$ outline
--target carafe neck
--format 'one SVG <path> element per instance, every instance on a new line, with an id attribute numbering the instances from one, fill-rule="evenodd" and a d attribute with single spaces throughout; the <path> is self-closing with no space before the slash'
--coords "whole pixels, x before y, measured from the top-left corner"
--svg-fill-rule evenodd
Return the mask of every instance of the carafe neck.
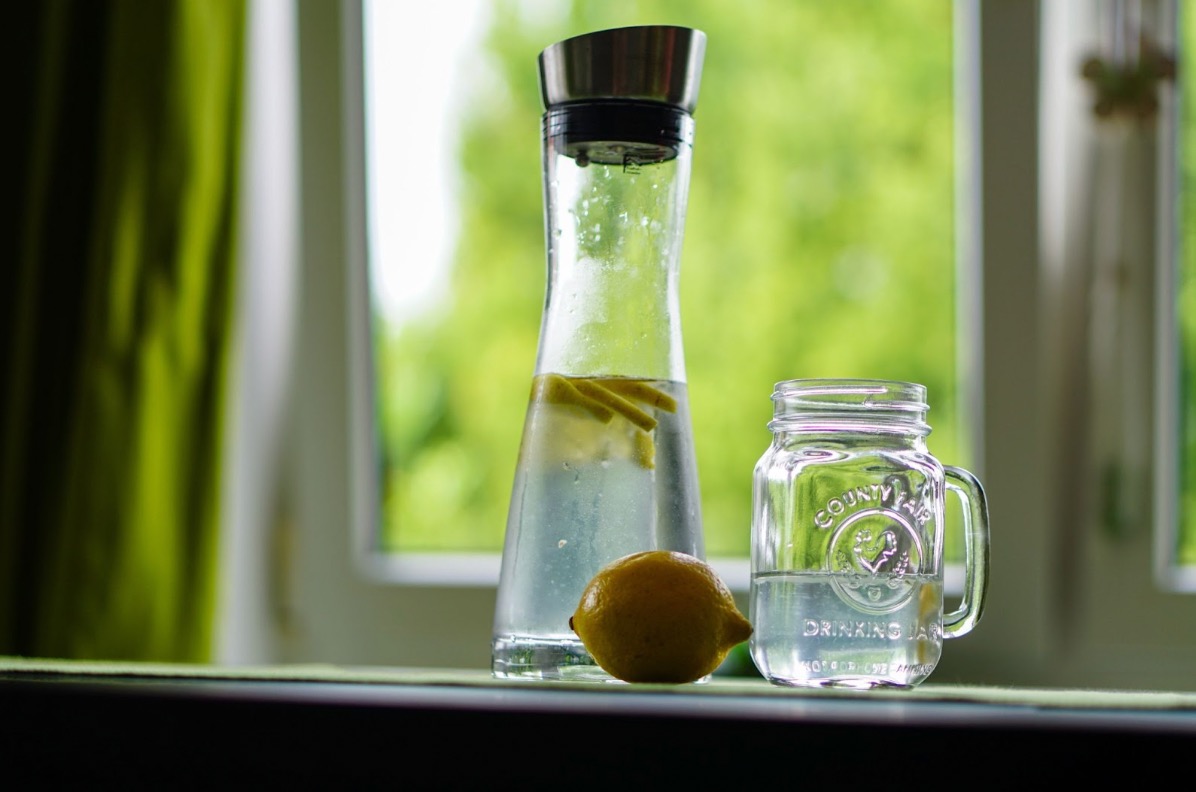
<path id="1" fill-rule="evenodd" d="M 693 118 L 680 108 L 647 102 L 595 100 L 551 108 L 543 117 L 543 166 L 548 282 L 536 371 L 581 375 L 629 376 L 683 382 L 685 378 L 679 303 L 679 270 L 690 174 Z"/>

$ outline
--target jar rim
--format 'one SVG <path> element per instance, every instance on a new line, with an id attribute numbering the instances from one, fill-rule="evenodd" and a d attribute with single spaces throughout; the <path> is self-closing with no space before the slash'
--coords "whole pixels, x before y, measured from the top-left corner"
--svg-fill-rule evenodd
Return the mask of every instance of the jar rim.
<path id="1" fill-rule="evenodd" d="M 774 419 L 769 426 L 775 428 L 795 428 L 808 422 L 824 428 L 834 425 L 852 425 L 866 421 L 874 431 L 891 431 L 927 434 L 931 430 L 924 417 L 928 409 L 925 386 L 917 383 L 894 380 L 859 378 L 802 378 L 776 382 L 772 396 L 774 404 Z"/>
<path id="2" fill-rule="evenodd" d="M 872 378 L 799 378 L 780 381 L 774 387 L 773 400 L 805 400 L 814 405 L 828 403 L 865 409 L 897 410 L 911 412 L 925 412 L 929 406 L 926 399 L 926 387 L 918 383 Z"/>

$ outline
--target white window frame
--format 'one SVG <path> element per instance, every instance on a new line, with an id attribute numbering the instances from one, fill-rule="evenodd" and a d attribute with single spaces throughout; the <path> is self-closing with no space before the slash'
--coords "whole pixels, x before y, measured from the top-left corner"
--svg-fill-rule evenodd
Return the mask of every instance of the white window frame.
<path id="1" fill-rule="evenodd" d="M 1096 543 L 1061 549 L 1052 528 L 1058 517 L 1056 453 L 1051 444 L 1058 390 L 1050 375 L 1054 355 L 1065 353 L 1048 343 L 1055 304 L 1044 278 L 1044 225 L 1053 218 L 1044 152 L 1038 95 L 1043 68 L 1035 43 L 1048 20 L 1047 4 L 1026 0 L 998 3 L 958 0 L 959 41 L 962 111 L 980 118 L 978 133 L 962 141 L 985 177 L 961 194 L 960 211 L 976 218 L 976 236 L 960 239 L 960 257 L 975 266 L 961 274 L 960 314 L 971 322 L 961 330 L 961 371 L 973 370 L 974 391 L 964 401 L 976 421 L 973 468 L 985 484 L 992 518 L 992 565 L 987 609 L 976 631 L 948 645 L 933 681 L 1120 688 L 1196 689 L 1196 597 L 1165 593 L 1154 583 L 1155 549 L 1148 537 L 1111 550 Z M 298 50 L 301 295 L 297 311 L 294 378 L 286 418 L 280 509 L 252 541 L 263 551 L 266 585 L 241 586 L 226 609 L 224 655 L 228 662 L 318 662 L 439 667 L 488 667 L 495 586 L 476 583 L 478 574 L 497 582 L 496 558 L 450 558 L 459 578 L 446 581 L 441 571 L 409 562 L 369 562 L 374 523 L 370 364 L 366 321 L 366 231 L 360 0 L 331 3 L 294 3 Z M 269 625 L 250 651 L 241 650 L 246 624 Z M 1068 552 L 1076 564 L 1059 563 Z"/>

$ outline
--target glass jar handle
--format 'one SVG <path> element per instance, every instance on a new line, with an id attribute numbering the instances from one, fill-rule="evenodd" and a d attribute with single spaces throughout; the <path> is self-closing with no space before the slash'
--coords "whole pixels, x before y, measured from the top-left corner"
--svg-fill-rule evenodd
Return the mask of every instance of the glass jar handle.
<path id="1" fill-rule="evenodd" d="M 948 639 L 964 636 L 973 629 L 981 617 L 987 593 L 989 565 L 989 527 L 987 502 L 983 488 L 974 475 L 964 469 L 952 466 L 944 466 L 947 490 L 956 494 L 962 502 L 963 508 L 965 552 L 965 575 L 963 595 L 958 608 L 943 617 L 943 638 Z"/>

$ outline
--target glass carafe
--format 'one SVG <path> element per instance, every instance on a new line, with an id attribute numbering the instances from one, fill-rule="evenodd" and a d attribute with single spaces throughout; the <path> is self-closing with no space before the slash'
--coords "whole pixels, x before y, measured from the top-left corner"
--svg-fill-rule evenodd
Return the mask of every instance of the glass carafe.
<path id="1" fill-rule="evenodd" d="M 568 624 L 587 583 L 604 565 L 628 553 L 653 549 L 674 550 L 705 558 L 698 482 L 687 395 L 679 305 L 679 267 L 690 175 L 694 104 L 706 36 L 688 28 L 650 26 L 603 31 L 562 41 L 541 52 L 539 63 L 544 102 L 542 156 L 548 279 L 540 335 L 507 523 L 492 642 L 492 672 L 496 677 L 534 679 L 607 679 Z"/>

